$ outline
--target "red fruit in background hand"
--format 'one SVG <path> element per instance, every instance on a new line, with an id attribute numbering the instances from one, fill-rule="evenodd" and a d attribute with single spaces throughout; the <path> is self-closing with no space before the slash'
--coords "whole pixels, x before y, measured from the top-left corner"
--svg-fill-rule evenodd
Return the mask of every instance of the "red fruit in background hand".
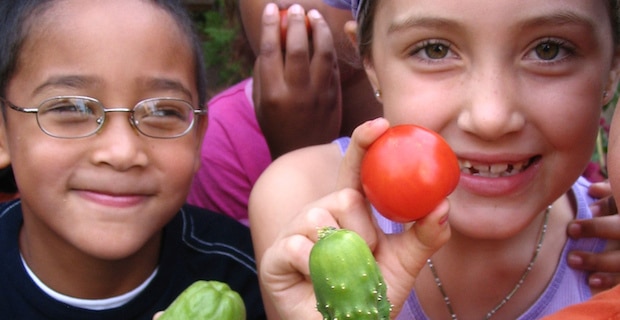
<path id="1" fill-rule="evenodd" d="M 287 15 L 288 9 L 282 9 L 279 11 L 280 17 L 280 30 L 281 42 L 281 46 L 285 47 L 287 37 L 288 21 L 288 17 Z M 305 23 L 308 36 L 309 37 L 311 36 L 312 32 L 311 26 L 309 20 L 307 16 L 305 16 Z"/>
<path id="2" fill-rule="evenodd" d="M 419 126 L 411 125 L 398 125 L 390 128 L 370 146 L 361 164 L 361 180 L 364 191 L 368 199 L 382 215 L 391 220 L 403 223 L 418 220 L 429 214 L 434 208 L 456 188 L 460 177 L 460 170 L 457 158 L 453 151 L 441 136 L 434 132 Z"/>

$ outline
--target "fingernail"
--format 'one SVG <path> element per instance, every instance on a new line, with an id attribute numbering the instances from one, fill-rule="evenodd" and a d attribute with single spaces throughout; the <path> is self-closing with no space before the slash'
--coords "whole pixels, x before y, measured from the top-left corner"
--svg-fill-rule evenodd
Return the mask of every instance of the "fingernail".
<path id="1" fill-rule="evenodd" d="M 275 3 L 268 3 L 265 8 L 264 14 L 269 16 L 273 15 L 275 16 L 279 9 Z"/>
<path id="2" fill-rule="evenodd" d="M 444 217 L 443 215 L 439 221 L 439 225 L 443 226 L 443 225 L 447 223 L 449 218 L 449 214 L 445 214 Z"/>
<path id="3" fill-rule="evenodd" d="M 593 216 L 599 216 L 600 212 L 600 206 L 598 205 L 592 205 L 590 208 L 591 211 Z"/>
<path id="4" fill-rule="evenodd" d="M 294 4 L 288 9 L 290 13 L 295 14 L 304 14 L 304 10 L 302 6 L 297 4 Z"/>
<path id="5" fill-rule="evenodd" d="M 574 266 L 580 266 L 583 264 L 583 260 L 580 256 L 572 254 L 569 254 L 568 258 L 567 258 L 569 265 Z"/>
<path id="6" fill-rule="evenodd" d="M 602 286 L 603 283 L 601 279 L 597 277 L 593 276 L 589 278 L 589 285 L 592 287 L 598 287 Z"/>
<path id="7" fill-rule="evenodd" d="M 322 16 L 319 11 L 315 9 L 311 9 L 308 13 L 308 17 L 314 19 L 318 19 L 322 18 Z"/>
<path id="8" fill-rule="evenodd" d="M 582 230 L 582 226 L 578 223 L 569 223 L 568 227 L 567 228 L 567 233 L 572 237 L 577 237 L 581 236 Z"/>

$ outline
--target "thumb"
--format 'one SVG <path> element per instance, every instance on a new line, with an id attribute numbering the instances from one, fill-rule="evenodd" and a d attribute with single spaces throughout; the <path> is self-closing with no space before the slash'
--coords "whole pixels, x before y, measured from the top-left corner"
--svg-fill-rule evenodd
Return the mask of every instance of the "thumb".
<path id="1" fill-rule="evenodd" d="M 389 128 L 389 122 L 383 118 L 378 118 L 368 121 L 362 124 L 355 129 L 351 137 L 350 143 L 341 162 L 336 186 L 336 190 L 347 188 L 351 188 L 357 190 L 362 191 L 360 178 L 361 164 L 363 158 L 370 145 L 382 134 Z"/>
<path id="2" fill-rule="evenodd" d="M 389 278 L 389 288 L 388 292 L 397 309 L 406 298 L 407 298 L 414 285 L 418 275 L 430 257 L 449 240 L 451 234 L 448 222 L 449 203 L 448 200 L 444 200 L 427 216 L 413 223 L 412 227 L 401 233 L 387 235 L 389 250 L 382 251 L 383 254 L 389 255 L 389 257 L 383 257 L 384 261 L 391 261 L 389 264 L 384 266 L 386 270 L 386 278 Z"/>

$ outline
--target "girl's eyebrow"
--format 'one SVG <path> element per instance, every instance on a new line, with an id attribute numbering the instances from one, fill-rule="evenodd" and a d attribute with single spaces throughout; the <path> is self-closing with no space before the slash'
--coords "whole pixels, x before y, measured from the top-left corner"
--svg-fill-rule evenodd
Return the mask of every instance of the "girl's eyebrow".
<path id="1" fill-rule="evenodd" d="M 553 14 L 536 16 L 525 20 L 521 25 L 521 28 L 532 28 L 546 26 L 554 26 L 573 25 L 582 27 L 588 29 L 589 31 L 593 31 L 596 29 L 595 22 L 590 18 L 573 11 L 562 11 L 560 12 L 554 12 Z"/>
<path id="2" fill-rule="evenodd" d="M 567 11 L 556 12 L 549 14 L 543 14 L 539 16 L 530 17 L 519 23 L 519 28 L 521 29 L 545 26 L 551 26 L 574 25 L 584 27 L 591 31 L 596 30 L 595 22 L 590 18 L 576 12 L 565 10 Z M 392 23 L 388 29 L 388 34 L 398 32 L 410 28 L 420 27 L 430 29 L 463 29 L 463 24 L 451 19 L 434 16 L 410 16 L 405 19 L 398 20 Z"/>
<path id="3" fill-rule="evenodd" d="M 460 24 L 456 21 L 444 18 L 439 17 L 409 16 L 408 18 L 401 20 L 396 21 L 391 24 L 388 29 L 388 34 L 411 28 L 422 27 L 430 29 L 447 28 L 459 28 Z"/>

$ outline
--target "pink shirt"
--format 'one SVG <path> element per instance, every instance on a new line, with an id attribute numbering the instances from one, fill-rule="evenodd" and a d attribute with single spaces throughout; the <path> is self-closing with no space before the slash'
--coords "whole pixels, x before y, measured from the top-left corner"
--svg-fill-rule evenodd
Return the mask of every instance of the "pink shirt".
<path id="1" fill-rule="evenodd" d="M 231 216 L 242 223 L 248 226 L 248 200 L 252 187 L 260 175 L 271 162 L 271 158 L 268 146 L 256 119 L 252 97 L 252 79 L 246 79 L 222 92 L 208 102 L 208 127 L 205 135 L 201 153 L 201 167 L 195 176 L 187 201 L 192 204 Z"/>

